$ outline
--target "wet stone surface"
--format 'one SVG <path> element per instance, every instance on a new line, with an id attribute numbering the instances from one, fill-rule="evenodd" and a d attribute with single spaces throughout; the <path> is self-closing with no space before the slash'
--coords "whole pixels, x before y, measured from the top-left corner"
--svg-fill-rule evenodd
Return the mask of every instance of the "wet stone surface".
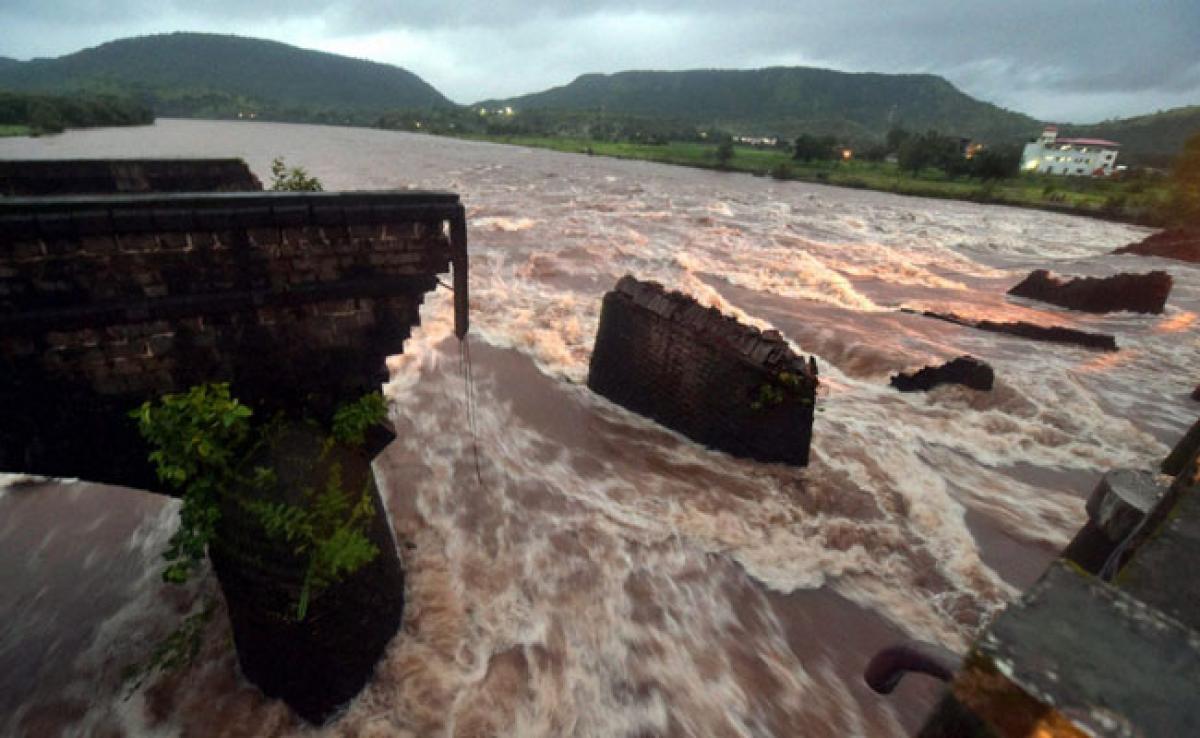
<path id="1" fill-rule="evenodd" d="M 979 654 L 1026 693 L 1096 736 L 1179 736 L 1200 734 L 1200 714 L 1190 708 L 1200 687 L 1200 635 L 1122 591 L 1059 562 L 1052 565 L 1040 582 L 1019 602 L 1001 614 L 977 646 Z"/>

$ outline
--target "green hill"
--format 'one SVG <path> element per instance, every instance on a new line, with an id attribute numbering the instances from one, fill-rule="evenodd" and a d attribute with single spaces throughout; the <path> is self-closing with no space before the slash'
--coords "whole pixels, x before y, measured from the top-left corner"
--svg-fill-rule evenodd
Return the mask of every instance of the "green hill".
<path id="1" fill-rule="evenodd" d="M 57 58 L 0 64 L 0 88 L 28 92 L 130 94 L 152 105 L 159 115 L 235 116 L 240 112 L 254 112 L 264 117 L 308 119 L 319 112 L 338 120 L 356 113 L 403 108 L 420 109 L 454 104 L 417 76 L 399 67 L 304 49 L 272 41 L 226 35 L 175 33 L 118 40 Z"/>
<path id="2" fill-rule="evenodd" d="M 1136 117 L 1106 121 L 1098 124 L 1060 126 L 1060 135 L 1095 137 L 1113 140 L 1122 144 L 1121 160 L 1158 166 L 1167 166 L 1173 156 L 1182 150 L 1184 142 L 1188 137 L 1200 132 L 1200 106 L 1188 106 Z"/>
<path id="3" fill-rule="evenodd" d="M 1041 125 L 1034 119 L 970 97 L 939 76 L 931 75 L 848 73 L 816 68 L 776 67 L 756 70 L 629 71 L 609 75 L 587 74 L 564 86 L 514 98 L 481 102 L 480 106 L 510 105 L 516 109 L 601 110 L 606 112 L 665 117 L 730 129 L 738 133 L 791 136 L 801 133 L 827 133 L 847 139 L 879 139 L 895 126 L 918 130 L 932 129 L 985 141 L 1016 141 L 1036 134 Z"/>

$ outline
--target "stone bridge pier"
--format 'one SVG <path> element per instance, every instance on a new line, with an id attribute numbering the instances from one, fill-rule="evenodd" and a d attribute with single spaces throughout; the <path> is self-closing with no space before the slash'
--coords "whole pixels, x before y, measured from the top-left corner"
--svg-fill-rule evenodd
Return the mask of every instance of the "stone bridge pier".
<path id="1" fill-rule="evenodd" d="M 327 421 L 338 405 L 377 390 L 386 379 L 385 356 L 401 352 L 426 293 L 438 287 L 438 274 L 453 271 L 457 336 L 467 332 L 467 247 L 463 205 L 454 193 L 425 191 L 329 193 L 261 192 L 250 174 L 227 164 L 138 163 L 74 164 L 81 177 L 74 185 L 38 177 L 63 163 L 14 168 L 25 180 L 0 178 L 0 192 L 34 192 L 43 196 L 0 197 L 0 471 L 82 479 L 162 492 L 129 411 L 145 401 L 201 383 L 229 382 L 232 395 L 268 418 L 276 413 Z M 269 696 L 280 697 L 310 722 L 323 723 L 360 690 L 401 622 L 405 578 L 381 498 L 371 479 L 370 460 L 382 444 L 369 442 L 360 456 L 339 461 L 347 485 L 370 491 L 373 513 L 364 533 L 380 554 L 309 604 L 307 615 L 291 616 L 307 565 L 286 541 L 274 541 L 255 518 L 225 505 L 209 550 L 226 602 L 242 672 Z M 155 181 L 183 188 L 208 176 L 213 189 L 245 190 L 229 192 L 147 193 Z M 44 196 L 74 187 L 106 194 Z M 281 487 L 305 489 L 308 481 L 291 479 Z"/>

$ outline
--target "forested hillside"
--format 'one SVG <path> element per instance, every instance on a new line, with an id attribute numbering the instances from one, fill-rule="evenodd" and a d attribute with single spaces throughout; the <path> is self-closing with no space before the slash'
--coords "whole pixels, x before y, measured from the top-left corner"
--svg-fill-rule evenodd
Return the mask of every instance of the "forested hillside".
<path id="1" fill-rule="evenodd" d="M 755 70 L 695 70 L 671 72 L 633 71 L 609 75 L 587 74 L 564 86 L 515 98 L 482 102 L 482 106 L 510 105 L 519 110 L 541 109 L 586 110 L 664 117 L 729 128 L 739 133 L 792 136 L 800 133 L 829 134 L 851 139 L 881 138 L 894 126 L 918 131 L 931 129 L 986 141 L 1016 141 L 1036 133 L 1040 124 L 1034 119 L 970 97 L 940 77 L 929 75 L 853 74 L 824 69 L 777 67 Z"/>
<path id="2" fill-rule="evenodd" d="M 340 123 L 342 116 L 357 112 L 453 105 L 443 95 L 412 73 L 398 67 L 295 47 L 274 41 L 213 34 L 175 33 L 118 40 L 58 58 L 0 65 L 0 89 L 76 94 L 80 92 L 133 95 L 151 105 L 158 114 L 230 117 L 242 113 L 285 118 L 290 114 L 306 119 L 322 112 Z"/>

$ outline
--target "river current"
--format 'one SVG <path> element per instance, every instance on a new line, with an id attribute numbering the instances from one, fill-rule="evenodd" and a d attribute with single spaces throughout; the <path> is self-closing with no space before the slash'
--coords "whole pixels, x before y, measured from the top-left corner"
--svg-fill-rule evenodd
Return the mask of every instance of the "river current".
<path id="1" fill-rule="evenodd" d="M 1153 468 L 1198 412 L 1187 396 L 1200 376 L 1200 273 L 1194 265 L 1109 252 L 1151 231 L 1084 218 L 392 132 L 316 126 L 164 120 L 152 127 L 71 132 L 43 139 L 0 139 L 0 158 L 237 156 L 266 181 L 274 156 L 305 167 L 330 189 L 435 188 L 461 193 L 468 215 L 476 434 L 471 436 L 460 347 L 452 333 L 452 298 L 443 288 L 431 293 L 385 389 L 399 436 L 376 464 L 408 574 L 405 622 L 367 688 L 336 724 L 310 730 L 240 680 L 223 616 L 213 619 L 197 665 L 128 691 L 120 669 L 149 650 L 200 593 L 217 589 L 210 577 L 188 593 L 169 593 L 158 582 L 158 556 L 170 534 L 174 504 L 81 482 L 0 488 L 0 733 L 38 735 L 271 736 L 901 736 L 913 732 L 938 695 L 937 686 L 912 677 L 889 697 L 872 694 L 859 676 L 874 651 L 901 638 L 916 636 L 962 651 L 986 621 L 1030 584 L 1084 520 L 1083 501 L 1102 472 L 1117 466 Z M 810 467 L 801 470 L 741 460 L 705 448 L 591 394 L 584 384 L 602 296 L 625 273 L 661 282 L 760 327 L 778 328 L 803 355 L 816 355 L 822 380 Z M 1033 268 L 1077 276 L 1166 269 L 1176 281 L 1165 315 L 1086 315 L 1004 295 Z M 1026 320 L 1114 334 L 1122 350 L 1114 355 L 990 334 L 899 312 L 900 306 L 1002 320 Z M 888 387 L 888 376 L 963 354 L 990 362 L 998 380 L 990 394 L 953 386 L 908 396 Z"/>

